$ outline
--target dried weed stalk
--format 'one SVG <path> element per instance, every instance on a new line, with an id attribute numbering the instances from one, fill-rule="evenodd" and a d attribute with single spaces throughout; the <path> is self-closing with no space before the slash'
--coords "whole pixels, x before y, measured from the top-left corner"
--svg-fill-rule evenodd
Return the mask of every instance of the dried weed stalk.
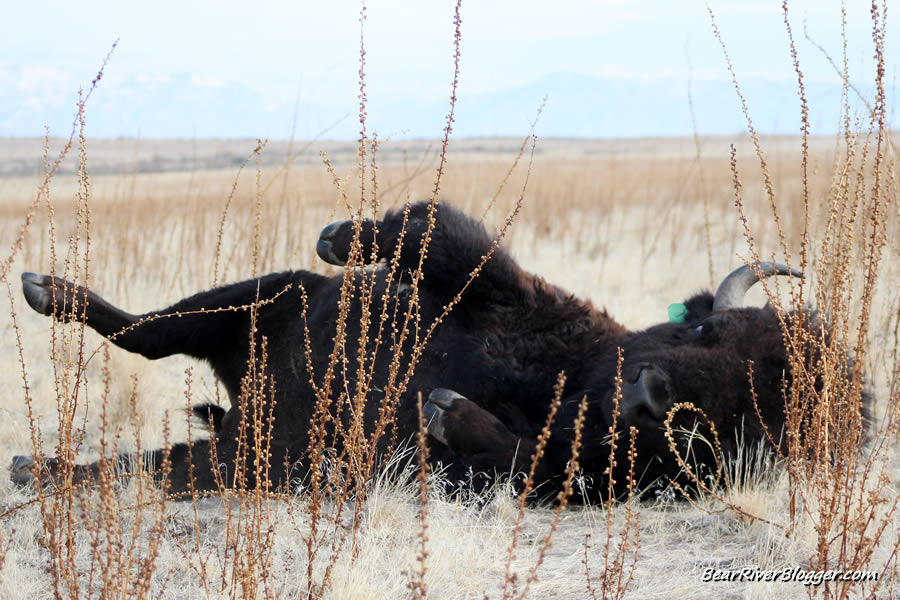
<path id="1" fill-rule="evenodd" d="M 807 234 L 815 226 L 816 204 L 810 197 L 807 180 L 809 116 L 803 80 L 785 1 L 782 5 L 800 99 L 802 192 L 794 202 L 802 208 L 801 269 L 813 271 L 813 293 L 819 312 L 811 314 L 804 305 L 802 293 L 792 294 L 789 310 L 764 283 L 765 290 L 780 320 L 792 378 L 783 388 L 787 421 L 785 432 L 769 431 L 765 433 L 787 468 L 789 483 L 789 536 L 808 529 L 815 532 L 815 554 L 809 558 L 812 569 L 877 569 L 886 574 L 896 563 L 900 542 L 895 526 L 900 498 L 890 492 L 889 449 L 897 440 L 897 416 L 900 404 L 896 362 L 898 339 L 896 335 L 887 397 L 876 399 L 874 415 L 867 414 L 866 365 L 872 365 L 870 339 L 873 328 L 873 304 L 884 267 L 883 254 L 888 243 L 897 243 L 896 230 L 889 229 L 898 212 L 894 164 L 888 156 L 887 104 L 884 84 L 886 3 L 871 2 L 875 96 L 864 135 L 850 113 L 848 90 L 852 88 L 847 60 L 846 9 L 841 7 L 843 68 L 830 61 L 843 79 L 842 132 L 833 163 L 832 184 L 823 207 L 822 235 L 817 248 L 811 250 Z M 753 137 L 770 201 L 771 216 L 780 223 L 767 165 L 714 18 L 713 30 L 722 47 Z M 875 583 L 832 582 L 817 591 L 828 598 L 844 598 L 853 595 L 877 596 L 885 577 Z M 737 208 L 753 262 L 759 259 L 759 251 L 743 209 L 734 148 L 731 159 Z M 755 399 L 754 365 L 748 365 L 749 382 Z M 789 261 L 788 246 L 779 224 L 782 250 Z M 898 314 L 900 306 L 894 304 L 888 314 Z"/>

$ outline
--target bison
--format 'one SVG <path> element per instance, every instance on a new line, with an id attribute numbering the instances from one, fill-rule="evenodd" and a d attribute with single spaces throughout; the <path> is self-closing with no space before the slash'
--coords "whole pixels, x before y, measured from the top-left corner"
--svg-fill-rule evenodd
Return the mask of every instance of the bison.
<path id="1" fill-rule="evenodd" d="M 196 412 L 209 413 L 217 457 L 211 460 L 208 440 L 172 446 L 168 482 L 173 493 L 217 488 L 215 468 L 233 485 L 242 420 L 241 387 L 253 347 L 266 338 L 268 372 L 275 381 L 270 447 L 264 459 L 265 481 L 272 484 L 288 483 L 308 462 L 317 391 L 338 397 L 357 386 L 356 357 L 361 350 L 374 359 L 364 407 L 365 428 L 372 433 L 392 371 L 388 341 L 377 353 L 375 332 L 381 327 L 384 339 L 397 335 L 389 321 L 403 315 L 415 294 L 417 327 L 432 323 L 469 281 L 457 303 L 434 330 L 397 405 L 394 434 L 381 440 L 411 438 L 418 430 L 418 397 L 424 398 L 430 461 L 444 466 L 450 483 L 470 481 L 473 473 L 515 473 L 527 469 L 550 407 L 559 372 L 567 377 L 550 437 L 535 477 L 538 483 L 560 481 L 570 458 L 575 418 L 583 397 L 587 399 L 580 456 L 582 472 L 596 490 L 606 490 L 617 373 L 621 375 L 616 427 L 621 433 L 637 427 L 635 475 L 642 488 L 678 477 L 682 470 L 665 437 L 664 421 L 674 404 L 688 401 L 704 411 L 719 433 L 723 457 L 735 457 L 739 441 L 778 439 L 785 425 L 783 385 L 792 376 L 777 310 L 741 306 L 744 294 L 761 276 L 801 274 L 771 262 L 737 269 L 724 280 L 715 294 L 702 292 L 685 300 L 680 318 L 633 333 L 605 312 L 522 269 L 504 249 L 497 247 L 474 280 L 469 275 L 492 250 L 493 239 L 480 223 L 447 204 L 416 203 L 403 210 L 388 212 L 382 220 L 342 221 L 325 227 L 316 246 L 319 257 L 334 265 L 345 265 L 351 257 L 355 230 L 364 261 L 381 264 L 331 277 L 303 270 L 280 272 L 202 292 L 162 310 L 133 316 L 74 284 L 29 272 L 22 275 L 24 297 L 35 311 L 61 319 L 78 318 L 123 349 L 154 359 L 180 353 L 208 361 L 231 398 L 231 408 L 199 407 Z M 679 411 L 670 422 L 679 451 L 698 468 L 715 466 L 717 451 L 702 443 L 690 443 L 690 432 L 708 434 L 704 420 L 691 411 Z M 345 345 L 349 367 L 336 367 L 328 391 L 322 378 L 330 363 L 342 307 L 339 300 L 346 275 L 357 287 L 356 297 L 344 303 Z M 364 311 L 358 297 L 364 282 L 373 284 L 372 296 L 394 302 L 386 326 L 378 310 Z M 330 406 L 328 444 L 335 443 L 334 428 L 347 421 L 355 408 L 345 399 Z M 10 473 L 20 484 L 32 479 L 33 459 L 15 456 Z M 418 286 L 412 285 L 429 222 L 434 223 Z M 258 486 L 263 476 L 250 459 L 241 485 Z M 617 445 L 617 469 L 626 468 L 627 439 Z M 408 368 L 414 336 L 409 335 L 399 370 Z M 96 464 L 76 467 L 80 475 L 96 474 Z M 754 368 L 755 402 L 748 382 L 748 364 Z M 149 464 L 160 461 L 163 450 L 157 450 Z M 625 477 L 618 476 L 615 489 L 621 491 Z"/>

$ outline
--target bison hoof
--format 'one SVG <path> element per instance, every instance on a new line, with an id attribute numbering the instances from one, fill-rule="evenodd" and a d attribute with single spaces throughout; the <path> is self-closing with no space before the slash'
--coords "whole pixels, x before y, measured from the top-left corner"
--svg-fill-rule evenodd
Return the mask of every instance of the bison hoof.
<path id="1" fill-rule="evenodd" d="M 446 423 L 447 413 L 452 410 L 454 404 L 461 400 L 466 400 L 463 396 L 451 390 L 443 388 L 439 388 L 432 391 L 429 396 L 428 400 L 423 406 L 423 411 L 427 427 L 429 434 L 444 444 L 449 446 L 446 435 Z"/>
<path id="2" fill-rule="evenodd" d="M 51 280 L 50 276 L 27 272 L 21 275 L 23 287 L 23 293 L 28 304 L 36 311 L 44 315 L 50 315 L 52 308 L 52 302 L 50 288 Z"/>
<path id="3" fill-rule="evenodd" d="M 12 483 L 21 486 L 27 486 L 32 484 L 34 480 L 34 466 L 35 462 L 33 457 L 17 455 L 13 457 L 10 467 L 10 479 Z"/>
<path id="4" fill-rule="evenodd" d="M 327 226 L 321 231 L 319 239 L 316 246 L 316 250 L 319 257 L 327 263 L 339 266 L 344 266 L 348 260 L 342 259 L 335 254 L 335 243 L 341 231 L 341 227 L 350 221 L 342 221 L 333 223 Z"/>

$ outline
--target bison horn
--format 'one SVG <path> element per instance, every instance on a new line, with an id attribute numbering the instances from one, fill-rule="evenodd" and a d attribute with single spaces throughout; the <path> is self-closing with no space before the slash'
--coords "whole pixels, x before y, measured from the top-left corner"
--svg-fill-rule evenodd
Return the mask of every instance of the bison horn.
<path id="1" fill-rule="evenodd" d="M 803 278 L 802 272 L 779 263 L 771 262 L 758 262 L 756 270 L 745 264 L 731 272 L 720 284 L 715 294 L 712 310 L 717 311 L 742 307 L 744 297 L 747 291 L 762 278 L 766 278 L 775 275 L 790 275 Z"/>

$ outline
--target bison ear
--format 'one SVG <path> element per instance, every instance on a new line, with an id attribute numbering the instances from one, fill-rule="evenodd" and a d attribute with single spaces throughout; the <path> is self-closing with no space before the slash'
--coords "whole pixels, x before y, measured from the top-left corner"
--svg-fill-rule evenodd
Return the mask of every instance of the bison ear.
<path id="1" fill-rule="evenodd" d="M 714 298 L 712 294 L 708 292 L 704 292 L 696 295 L 684 302 L 687 312 L 684 318 L 686 322 L 690 322 L 704 318 L 712 312 Z"/>

